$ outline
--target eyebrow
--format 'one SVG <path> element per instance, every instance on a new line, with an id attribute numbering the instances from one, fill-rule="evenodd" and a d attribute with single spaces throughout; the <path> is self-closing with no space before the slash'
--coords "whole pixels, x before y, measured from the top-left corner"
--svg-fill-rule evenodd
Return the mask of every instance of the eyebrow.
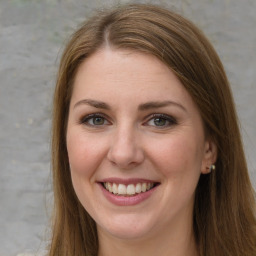
<path id="1" fill-rule="evenodd" d="M 186 108 L 182 105 L 176 102 L 172 101 L 152 101 L 154 102 L 149 102 L 139 105 L 139 108 L 137 108 L 141 111 L 143 111 L 147 110 L 160 108 L 165 107 L 171 105 L 173 105 L 180 108 L 186 112 L 187 112 Z"/>
<path id="2" fill-rule="evenodd" d="M 173 105 L 180 108 L 184 111 L 187 112 L 186 108 L 182 105 L 176 102 L 172 101 L 154 101 L 145 103 L 139 105 L 138 109 L 139 111 L 143 111 L 147 110 L 160 108 L 165 107 L 171 105 Z M 74 108 L 75 108 L 81 105 L 88 105 L 96 108 L 108 110 L 111 110 L 111 107 L 107 103 L 100 101 L 89 99 L 84 99 L 82 100 L 77 102 L 74 106 Z"/>
<path id="3" fill-rule="evenodd" d="M 74 106 L 74 108 L 81 105 L 88 105 L 96 108 L 109 110 L 111 109 L 109 105 L 103 102 L 89 99 L 84 99 L 82 100 L 77 102 Z"/>

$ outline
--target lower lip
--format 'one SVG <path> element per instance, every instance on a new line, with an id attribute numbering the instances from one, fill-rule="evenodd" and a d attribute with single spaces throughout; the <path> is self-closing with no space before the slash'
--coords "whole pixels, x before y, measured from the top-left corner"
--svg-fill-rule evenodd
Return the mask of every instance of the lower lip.
<path id="1" fill-rule="evenodd" d="M 145 192 L 139 193 L 141 194 L 136 194 L 132 196 L 122 196 L 116 195 L 112 193 L 107 190 L 100 184 L 99 185 L 105 197 L 112 203 L 118 206 L 131 206 L 136 205 L 141 203 L 150 197 L 155 191 L 157 187 L 157 186 Z"/>

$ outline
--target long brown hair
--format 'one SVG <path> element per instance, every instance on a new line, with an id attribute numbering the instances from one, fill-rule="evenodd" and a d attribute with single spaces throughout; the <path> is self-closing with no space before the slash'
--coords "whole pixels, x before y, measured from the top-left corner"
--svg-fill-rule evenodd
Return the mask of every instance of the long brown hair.
<path id="1" fill-rule="evenodd" d="M 215 171 L 208 175 L 201 175 L 195 196 L 194 215 L 194 231 L 199 250 L 200 256 L 256 256 L 256 235 L 255 206 L 254 192 L 249 179 L 237 118 L 229 84 L 220 60 L 212 46 L 199 29 L 190 22 L 174 12 L 152 5 L 133 4 L 98 13 L 81 26 L 73 35 L 66 48 L 61 59 L 54 99 L 52 145 L 52 160 L 54 195 L 55 204 L 52 228 L 52 238 L 49 251 L 49 256 L 87 256 L 98 255 L 98 241 L 95 221 L 90 217 L 77 198 L 72 186 L 65 140 L 68 112 L 74 79 L 79 65 L 100 48 L 107 44 L 116 49 L 129 49 L 155 56 L 168 66 L 178 77 L 197 105 L 203 120 L 207 134 L 212 137 L 218 148 L 218 157 Z"/>

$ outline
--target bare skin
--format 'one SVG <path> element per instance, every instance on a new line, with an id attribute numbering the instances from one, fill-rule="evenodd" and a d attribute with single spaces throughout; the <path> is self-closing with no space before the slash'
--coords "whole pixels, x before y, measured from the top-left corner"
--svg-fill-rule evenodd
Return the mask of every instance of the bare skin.
<path id="1" fill-rule="evenodd" d="M 148 55 L 127 51 L 113 50 L 107 48 L 97 52 L 84 62 L 80 67 L 76 76 L 70 107 L 67 131 L 67 146 L 73 185 L 80 202 L 96 222 L 99 240 L 99 256 L 114 256 L 149 255 L 198 256 L 193 231 L 193 211 L 195 190 L 201 174 L 207 173 L 207 168 L 216 160 L 216 147 L 212 141 L 205 136 L 201 117 L 198 110 L 191 97 L 171 70 L 156 58 Z M 136 194 L 122 195 L 128 191 L 128 186 L 134 190 L 135 186 L 145 181 L 149 185 L 153 184 L 153 188 L 149 187 L 147 192 L 140 191 Z M 116 184 L 117 192 L 111 192 Z M 121 186 L 125 188 L 125 192 L 121 191 Z"/>

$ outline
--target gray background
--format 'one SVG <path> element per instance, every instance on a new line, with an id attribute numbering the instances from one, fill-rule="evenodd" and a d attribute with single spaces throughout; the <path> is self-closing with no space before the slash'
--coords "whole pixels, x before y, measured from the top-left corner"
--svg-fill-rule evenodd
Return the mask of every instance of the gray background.
<path id="1" fill-rule="evenodd" d="M 21 252 L 38 250 L 43 248 L 47 239 L 49 219 L 51 208 L 50 161 L 50 127 L 52 95 L 59 58 L 64 45 L 70 33 L 95 9 L 103 6 L 128 2 L 124 1 L 40 0 L 0 0 L 0 256 L 11 256 Z M 207 35 L 215 47 L 223 62 L 233 90 L 240 120 L 249 167 L 254 186 L 256 187 L 256 160 L 255 156 L 256 142 L 256 84 L 256 0 L 184 0 L 162 1 L 135 1 L 167 4 L 196 23 Z"/>

